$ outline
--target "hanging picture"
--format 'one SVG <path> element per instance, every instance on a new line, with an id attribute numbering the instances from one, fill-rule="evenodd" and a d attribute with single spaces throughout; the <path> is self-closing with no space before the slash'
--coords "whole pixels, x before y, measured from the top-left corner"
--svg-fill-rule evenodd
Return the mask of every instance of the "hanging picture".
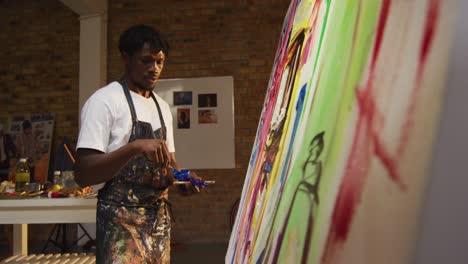
<path id="1" fill-rule="evenodd" d="M 190 127 L 190 109 L 188 108 L 178 108 L 177 111 L 177 128 L 182 129 L 189 129 Z"/>
<path id="2" fill-rule="evenodd" d="M 190 91 L 180 91 L 178 92 L 174 92 L 173 97 L 173 101 L 174 99 L 173 105 L 192 105 L 192 92 Z"/>
<path id="3" fill-rule="evenodd" d="M 199 123 L 202 124 L 216 124 L 217 122 L 217 114 L 215 110 L 214 109 L 210 109 L 208 110 L 199 110 L 199 117 L 198 115 Z"/>
<path id="4" fill-rule="evenodd" d="M 202 108 L 203 107 L 216 107 L 217 105 L 217 94 L 199 94 L 198 97 L 198 106 Z"/>

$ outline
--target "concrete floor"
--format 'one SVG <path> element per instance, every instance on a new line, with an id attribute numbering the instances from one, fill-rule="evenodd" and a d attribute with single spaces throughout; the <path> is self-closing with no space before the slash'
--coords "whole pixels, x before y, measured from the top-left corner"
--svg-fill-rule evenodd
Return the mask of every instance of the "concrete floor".
<path id="1" fill-rule="evenodd" d="M 218 264 L 224 263 L 224 259 L 227 248 L 227 244 L 188 244 L 186 245 L 182 245 L 178 247 L 174 247 L 171 253 L 171 263 L 176 264 L 195 263 Z"/>

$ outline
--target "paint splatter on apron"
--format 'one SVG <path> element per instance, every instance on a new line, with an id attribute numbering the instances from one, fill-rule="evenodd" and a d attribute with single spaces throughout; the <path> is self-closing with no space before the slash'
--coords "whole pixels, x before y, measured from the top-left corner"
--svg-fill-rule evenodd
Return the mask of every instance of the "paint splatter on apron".
<path id="1" fill-rule="evenodd" d="M 144 157 L 134 157 L 114 178 L 106 183 L 103 189 L 99 190 L 97 210 L 97 242 L 96 259 L 97 263 L 170 263 L 170 234 L 172 213 L 171 206 L 167 200 L 161 196 L 167 188 L 168 184 L 160 179 L 161 172 L 156 168 Z M 126 82 L 121 81 L 131 111 L 133 124 L 131 136 L 129 142 L 139 139 L 147 139 L 151 138 L 166 139 L 166 128 L 159 104 L 152 92 L 151 95 L 157 107 L 161 125 L 160 129 L 153 131 L 150 123 L 138 121 L 133 103 Z"/>

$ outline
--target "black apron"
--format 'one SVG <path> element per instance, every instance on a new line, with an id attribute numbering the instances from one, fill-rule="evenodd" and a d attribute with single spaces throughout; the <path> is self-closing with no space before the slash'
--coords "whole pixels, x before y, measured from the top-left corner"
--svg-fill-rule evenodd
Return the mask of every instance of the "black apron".
<path id="1" fill-rule="evenodd" d="M 136 156 L 130 160 L 126 166 L 100 190 L 98 195 L 97 214 L 96 263 L 170 263 L 170 249 L 171 207 L 167 200 L 161 196 L 167 188 L 167 183 L 161 181 L 159 168 L 154 167 L 152 163 L 144 156 Z M 166 139 L 166 128 L 159 104 L 151 91 L 151 96 L 156 105 L 162 128 L 153 131 L 150 123 L 138 121 L 129 89 L 125 81 L 121 82 L 131 112 L 132 120 L 132 129 L 129 142 L 139 139 Z"/>

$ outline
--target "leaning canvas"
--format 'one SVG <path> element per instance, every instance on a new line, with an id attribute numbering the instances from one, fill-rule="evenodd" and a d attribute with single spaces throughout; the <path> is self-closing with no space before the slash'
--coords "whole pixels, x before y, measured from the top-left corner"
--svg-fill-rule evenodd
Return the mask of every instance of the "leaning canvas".
<path id="1" fill-rule="evenodd" d="M 355 1 L 309 0 L 293 0 L 286 15 L 246 176 L 240 203 L 226 256 L 226 263 L 410 263 L 414 249 L 423 197 L 442 100 L 453 26 L 453 15 L 457 1 L 427 0 L 359 0 Z"/>

